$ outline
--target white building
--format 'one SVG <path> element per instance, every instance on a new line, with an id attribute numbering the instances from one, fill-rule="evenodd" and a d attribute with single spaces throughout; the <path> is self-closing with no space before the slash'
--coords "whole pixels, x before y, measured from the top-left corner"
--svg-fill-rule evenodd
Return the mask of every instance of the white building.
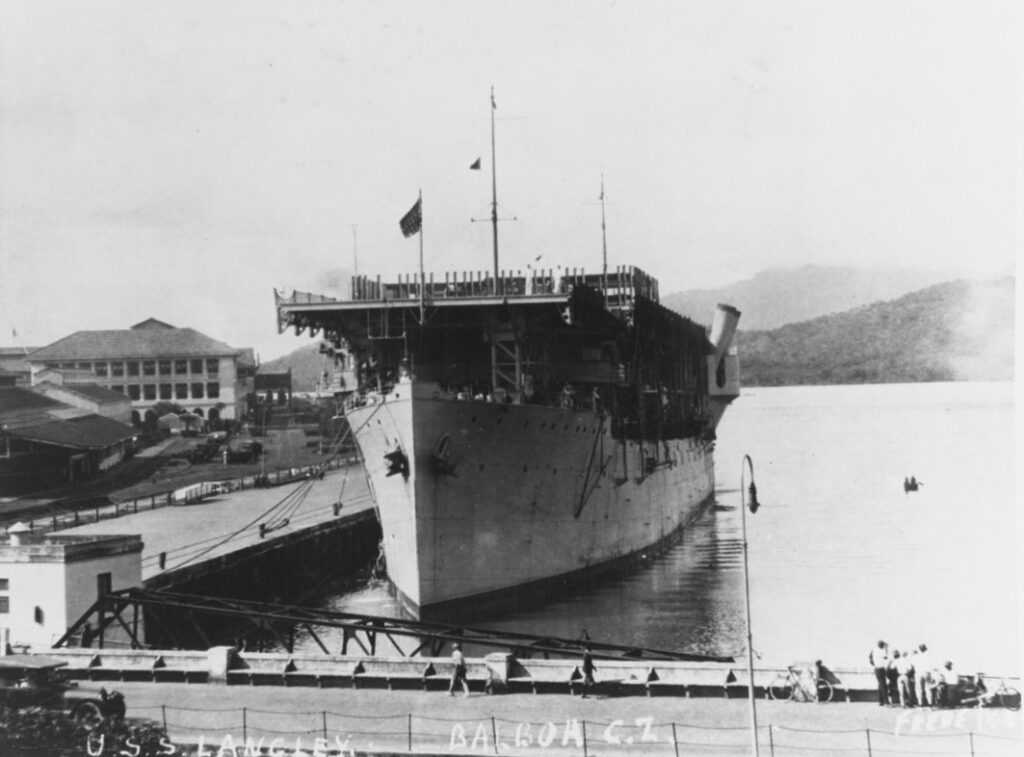
<path id="1" fill-rule="evenodd" d="M 41 382 L 53 369 L 90 371 L 98 384 L 128 397 L 131 401 L 133 421 L 140 422 L 159 403 L 173 403 L 188 411 L 207 419 L 237 420 L 245 415 L 247 394 L 252 391 L 252 375 L 256 367 L 251 364 L 250 351 L 236 349 L 190 328 L 181 328 L 150 318 L 125 330 L 79 331 L 35 351 L 25 358 L 31 366 L 33 385 Z"/>
<path id="2" fill-rule="evenodd" d="M 0 543 L 0 652 L 10 646 L 29 645 L 37 649 L 50 647 L 65 634 L 69 627 L 82 617 L 102 594 L 141 585 L 141 559 L 143 544 L 139 535 L 94 536 L 62 535 L 58 533 L 34 534 L 22 523 L 9 529 L 9 539 Z M 107 628 L 108 639 L 111 634 L 127 637 L 115 622 Z"/>

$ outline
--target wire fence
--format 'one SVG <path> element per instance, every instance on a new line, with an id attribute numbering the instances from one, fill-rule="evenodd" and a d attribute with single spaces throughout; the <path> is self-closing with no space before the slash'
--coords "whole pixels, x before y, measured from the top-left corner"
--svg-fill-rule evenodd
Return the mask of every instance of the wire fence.
<path id="1" fill-rule="evenodd" d="M 166 706 L 134 707 L 131 713 L 163 725 L 173 743 L 207 749 L 250 754 L 271 753 L 348 754 L 382 752 L 420 754 L 505 755 L 552 754 L 583 757 L 628 754 L 674 757 L 689 754 L 730 755 L 752 753 L 750 728 L 678 722 L 656 722 L 652 717 L 606 721 L 567 718 L 538 722 L 493 717 L 446 718 L 414 714 L 370 715 L 323 710 L 301 712 L 255 708 L 199 709 Z M 1024 745 L 1019 734 L 1020 720 L 1004 712 L 972 723 L 978 728 L 912 733 L 865 728 L 851 729 L 811 729 L 769 724 L 758 727 L 759 750 L 766 755 L 940 755 L 1020 755 Z M 975 712 L 961 710 L 972 719 Z"/>

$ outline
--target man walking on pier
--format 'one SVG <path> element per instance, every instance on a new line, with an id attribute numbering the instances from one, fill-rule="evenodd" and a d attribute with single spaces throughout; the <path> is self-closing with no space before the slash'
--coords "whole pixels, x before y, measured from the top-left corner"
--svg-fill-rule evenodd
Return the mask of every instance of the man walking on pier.
<path id="1" fill-rule="evenodd" d="M 454 696 L 454 691 L 457 684 L 461 682 L 461 685 L 464 691 L 464 697 L 468 697 L 470 693 L 466 676 L 466 664 L 459 643 L 453 643 L 452 660 L 454 664 L 454 669 L 452 675 L 448 692 L 450 696 Z"/>
<path id="2" fill-rule="evenodd" d="M 588 698 L 588 693 L 595 685 L 594 673 L 596 669 L 593 660 L 590 647 L 588 645 L 584 650 L 582 661 L 582 667 L 583 679 L 582 683 L 583 689 L 581 698 Z"/>
<path id="3" fill-rule="evenodd" d="M 879 706 L 885 706 L 889 703 L 888 696 L 888 689 L 887 672 L 889 659 L 886 644 L 884 640 L 879 640 L 876 648 L 872 649 L 869 655 L 869 662 L 873 667 L 877 682 Z"/>

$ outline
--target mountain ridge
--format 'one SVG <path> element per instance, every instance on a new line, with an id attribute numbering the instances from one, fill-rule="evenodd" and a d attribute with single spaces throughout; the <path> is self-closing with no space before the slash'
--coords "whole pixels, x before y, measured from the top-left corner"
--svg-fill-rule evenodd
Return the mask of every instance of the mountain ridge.
<path id="1" fill-rule="evenodd" d="M 941 273 L 904 268 L 865 269 L 852 266 L 843 267 L 808 264 L 800 267 L 766 269 L 749 278 L 719 288 L 687 290 L 673 293 L 660 298 L 663 305 L 700 323 L 707 323 L 718 303 L 727 303 L 743 312 L 743 325 L 749 329 L 765 330 L 812 319 L 830 313 L 845 311 L 874 302 L 890 300 L 919 289 L 956 278 Z"/>
<path id="2" fill-rule="evenodd" d="M 742 381 L 746 386 L 993 380 L 1014 379 L 1014 331 L 1015 279 L 1007 277 L 983 282 L 960 279 L 920 289 L 893 300 L 870 304 L 769 330 L 739 330 L 736 341 L 740 355 Z"/>

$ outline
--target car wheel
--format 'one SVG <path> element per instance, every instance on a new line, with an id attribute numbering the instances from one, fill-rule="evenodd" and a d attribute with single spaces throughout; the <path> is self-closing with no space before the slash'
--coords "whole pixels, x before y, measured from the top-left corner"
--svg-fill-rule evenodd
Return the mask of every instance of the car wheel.
<path id="1" fill-rule="evenodd" d="M 82 725 L 91 730 L 101 723 L 104 719 L 100 707 L 96 702 L 86 701 L 77 705 L 72 713 L 72 717 L 78 724 Z"/>

